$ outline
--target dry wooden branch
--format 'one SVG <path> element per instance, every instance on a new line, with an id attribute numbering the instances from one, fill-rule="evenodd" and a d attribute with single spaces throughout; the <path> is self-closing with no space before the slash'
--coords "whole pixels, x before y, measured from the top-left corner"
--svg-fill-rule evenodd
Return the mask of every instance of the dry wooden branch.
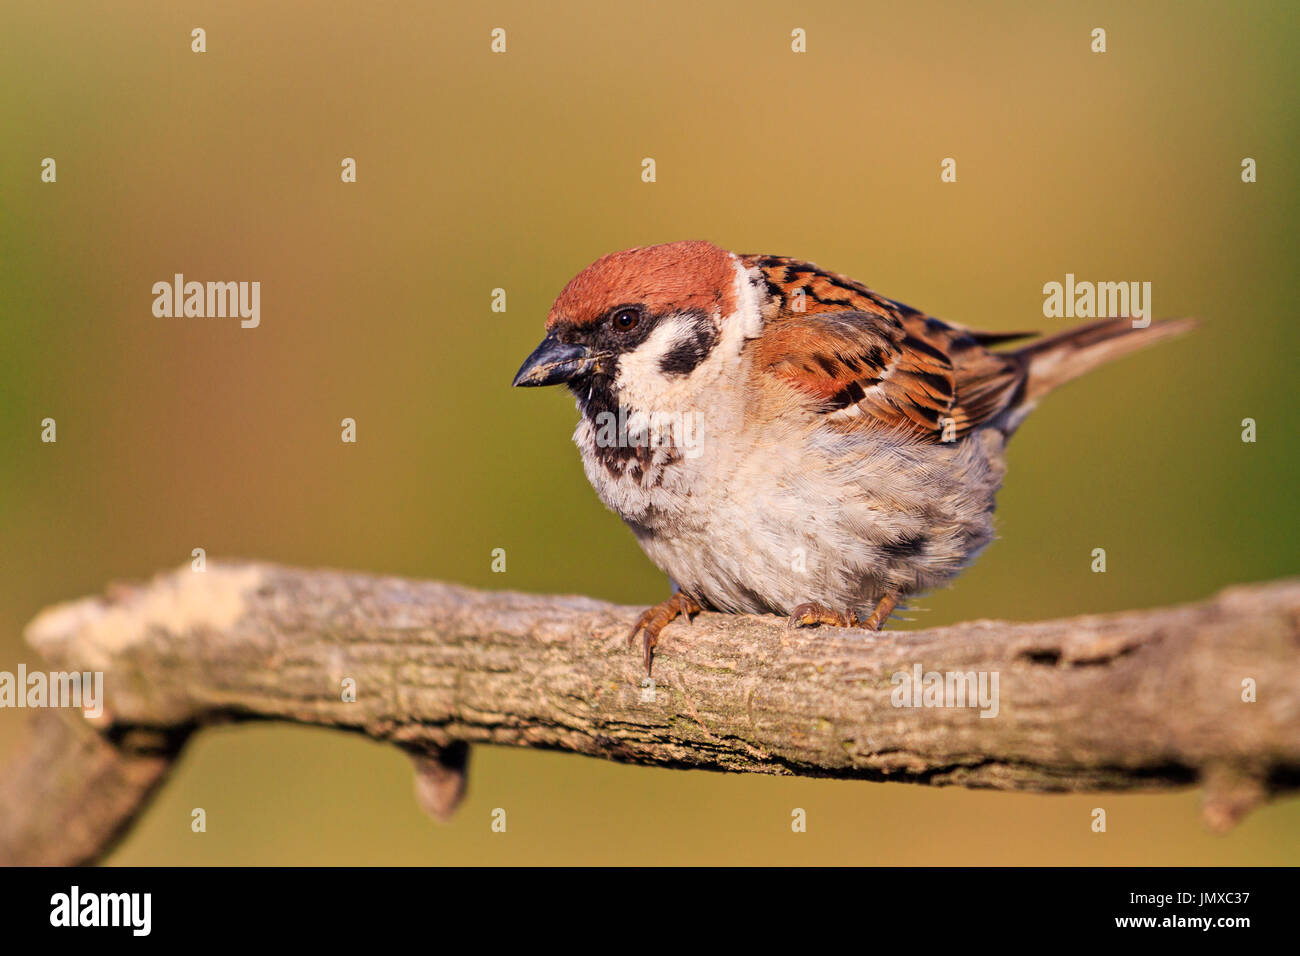
<path id="1" fill-rule="evenodd" d="M 918 632 L 788 631 L 778 619 L 707 614 L 663 632 L 652 686 L 646 683 L 638 652 L 623 643 L 635 611 L 587 599 L 479 591 L 438 583 L 254 564 L 223 564 L 162 574 L 151 583 L 47 609 L 28 627 L 27 638 L 54 670 L 103 671 L 106 711 L 96 722 L 68 709 L 41 711 L 24 750 L 0 779 L 0 863 L 70 863 L 97 860 L 138 813 L 193 729 L 221 721 L 268 719 L 344 728 L 399 745 L 415 758 L 418 798 L 433 814 L 449 814 L 463 790 L 467 744 L 486 743 L 560 749 L 632 763 L 1040 791 L 1163 788 L 1205 783 L 1207 821 L 1225 827 L 1269 795 L 1300 787 L 1300 579 L 1234 588 L 1203 604 L 1037 623 L 977 622 Z M 918 666 L 921 672 L 997 674 L 996 717 L 970 706 L 898 707 L 895 699 Z"/>

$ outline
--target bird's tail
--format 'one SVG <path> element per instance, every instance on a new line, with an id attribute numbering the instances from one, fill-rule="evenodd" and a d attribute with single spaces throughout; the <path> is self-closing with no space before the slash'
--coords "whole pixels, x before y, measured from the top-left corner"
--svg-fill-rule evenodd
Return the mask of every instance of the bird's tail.
<path id="1" fill-rule="evenodd" d="M 1020 404 L 1031 406 L 1046 393 L 1103 364 L 1156 342 L 1184 333 L 1195 326 L 1195 320 L 1186 318 L 1154 322 L 1143 328 L 1135 328 L 1128 317 L 1104 320 L 1071 329 L 1032 343 L 1014 353 L 1025 365 L 1027 372 Z"/>
<path id="2" fill-rule="evenodd" d="M 1196 321 L 1188 317 L 1154 322 L 1143 328 L 1134 328 L 1130 318 L 1115 318 L 1077 327 L 1036 341 L 1010 354 L 1023 365 L 1025 378 L 1020 393 L 1004 414 L 1001 425 L 1006 434 L 1013 432 L 1042 396 L 1058 387 L 1103 364 L 1156 342 L 1179 335 L 1195 327 Z"/>

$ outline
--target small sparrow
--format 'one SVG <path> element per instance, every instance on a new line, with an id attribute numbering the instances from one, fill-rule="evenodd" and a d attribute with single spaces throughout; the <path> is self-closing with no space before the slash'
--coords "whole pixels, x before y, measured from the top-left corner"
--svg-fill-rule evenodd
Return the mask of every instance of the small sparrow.
<path id="1" fill-rule="evenodd" d="M 1190 328 L 1188 319 L 1136 327 L 1126 318 L 1095 322 L 1004 352 L 989 347 L 1036 334 L 977 332 L 933 318 L 874 292 L 860 282 L 792 258 L 734 254 L 705 241 L 683 241 L 613 253 L 585 268 L 559 294 L 546 321 L 547 335 L 515 374 L 514 386 L 569 385 L 582 415 L 574 436 L 588 478 L 602 501 L 629 525 L 647 555 L 672 580 L 674 596 L 641 615 L 628 638 L 643 634 L 647 673 L 659 634 L 674 618 L 703 611 L 786 614 L 792 626 L 881 627 L 901 600 L 950 582 L 992 539 L 995 496 L 1004 475 L 1004 442 L 1045 393 L 1102 363 Z"/>

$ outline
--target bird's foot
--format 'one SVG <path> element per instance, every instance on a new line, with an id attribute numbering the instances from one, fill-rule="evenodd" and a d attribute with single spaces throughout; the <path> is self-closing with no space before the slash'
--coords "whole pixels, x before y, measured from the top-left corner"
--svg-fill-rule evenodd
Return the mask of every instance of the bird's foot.
<path id="1" fill-rule="evenodd" d="M 860 627 L 868 630 L 879 631 L 897 605 L 897 597 L 893 595 L 885 595 L 876 605 L 871 615 L 864 620 L 859 618 L 852 609 L 845 615 L 818 603 L 810 602 L 799 605 L 793 611 L 787 621 L 787 627 L 794 628 L 825 625 L 839 627 Z"/>
<path id="2" fill-rule="evenodd" d="M 862 624 L 865 629 L 876 631 L 881 630 L 892 612 L 897 605 L 897 596 L 888 594 L 880 599 L 872 613 Z"/>
<path id="3" fill-rule="evenodd" d="M 653 649 L 656 645 L 659 634 L 670 622 L 684 614 L 689 622 L 692 616 L 702 610 L 701 604 L 684 593 L 679 591 L 667 600 L 643 612 L 628 635 L 628 644 L 631 645 L 638 633 L 642 633 L 644 638 L 644 659 L 647 675 L 651 673 Z"/>
<path id="4" fill-rule="evenodd" d="M 856 617 L 851 610 L 845 615 L 818 603 L 808 602 L 795 607 L 787 621 L 788 628 L 797 628 L 823 625 L 841 627 L 849 627 L 857 625 Z"/>

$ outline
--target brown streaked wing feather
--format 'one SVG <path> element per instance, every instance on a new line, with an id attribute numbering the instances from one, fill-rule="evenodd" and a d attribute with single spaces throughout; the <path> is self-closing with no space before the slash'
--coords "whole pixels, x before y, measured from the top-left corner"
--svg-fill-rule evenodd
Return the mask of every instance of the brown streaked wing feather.
<path id="1" fill-rule="evenodd" d="M 879 295 L 860 282 L 842 275 L 823 270 L 814 264 L 785 257 L 746 255 L 741 258 L 747 267 L 758 269 L 765 284 L 776 315 L 793 317 L 823 312 L 862 312 L 894 318 L 908 308 Z"/>
<path id="2" fill-rule="evenodd" d="M 877 424 L 909 431 L 927 440 L 941 440 L 945 418 L 951 418 L 957 438 L 994 417 L 1014 401 L 1024 381 L 1025 363 L 1012 354 L 992 352 L 986 347 L 1023 337 L 1021 333 L 984 333 L 953 326 L 878 294 L 858 281 L 799 260 L 773 256 L 743 256 L 746 266 L 757 269 L 768 288 L 767 330 L 757 346 L 760 367 L 815 399 L 827 414 L 838 413 L 835 424 L 849 428 Z"/>
<path id="3" fill-rule="evenodd" d="M 760 367 L 787 380 L 797 388 L 834 408 L 851 404 L 847 397 L 839 401 L 840 393 L 856 385 L 860 391 L 876 386 L 898 362 L 904 333 L 895 320 L 860 312 L 821 312 L 773 323 L 756 345 Z"/>
<path id="4" fill-rule="evenodd" d="M 862 428 L 872 424 L 910 432 L 927 441 L 941 441 L 945 419 L 951 419 L 956 438 L 1000 414 L 1014 399 L 1024 380 L 1024 365 L 1013 355 L 990 352 L 974 334 L 910 310 L 901 314 L 885 315 L 854 311 L 778 315 L 757 344 L 756 358 L 761 371 L 774 375 L 818 402 L 826 414 L 836 413 L 836 425 Z"/>

